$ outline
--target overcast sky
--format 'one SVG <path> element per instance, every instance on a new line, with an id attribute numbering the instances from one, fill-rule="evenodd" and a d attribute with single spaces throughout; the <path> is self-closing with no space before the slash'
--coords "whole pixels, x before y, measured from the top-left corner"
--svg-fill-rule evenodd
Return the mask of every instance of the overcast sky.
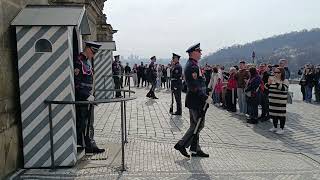
<path id="1" fill-rule="evenodd" d="M 235 44 L 241 44 L 283 33 L 305 29 L 309 29 L 320 27 L 320 0 L 108 0 L 105 5 L 105 12 L 107 15 L 107 22 L 111 24 L 115 30 L 120 30 L 114 36 L 117 46 L 117 53 L 126 56 L 133 54 L 143 57 L 150 57 L 155 54 L 157 57 L 167 58 L 171 57 L 171 53 L 175 52 L 186 58 L 185 50 L 191 45 L 200 41 L 204 56 L 221 48 Z"/>

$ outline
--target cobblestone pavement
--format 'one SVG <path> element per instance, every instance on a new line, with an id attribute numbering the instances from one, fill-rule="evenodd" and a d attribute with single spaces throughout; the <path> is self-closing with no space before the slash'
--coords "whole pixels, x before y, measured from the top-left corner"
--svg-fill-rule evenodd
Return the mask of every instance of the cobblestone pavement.
<path id="1" fill-rule="evenodd" d="M 125 150 L 126 170 L 123 174 L 119 171 L 121 155 L 120 145 L 121 141 L 120 130 L 120 104 L 110 104 L 100 105 L 95 108 L 95 130 L 96 140 L 101 147 L 107 148 L 107 153 L 98 156 L 88 157 L 84 160 L 80 161 L 76 167 L 68 169 L 60 169 L 55 171 L 45 170 L 20 170 L 13 177 L 24 179 L 291 179 L 320 179 L 320 105 L 308 104 L 300 101 L 301 97 L 298 85 L 292 85 L 290 90 L 295 93 L 294 104 L 288 106 L 288 118 L 284 135 L 277 135 L 268 131 L 273 126 L 269 121 L 253 125 L 246 124 L 244 118 L 211 105 L 206 116 L 205 127 L 201 134 L 200 142 L 203 150 L 210 154 L 210 158 L 197 158 L 187 159 L 180 155 L 172 146 L 182 137 L 189 125 L 189 116 L 188 109 L 183 108 L 183 116 L 171 116 L 169 112 L 171 97 L 170 91 L 162 90 L 156 93 L 160 100 L 150 100 L 145 97 L 147 89 L 143 88 L 133 88 L 138 99 L 127 103 L 127 109 L 128 143 Z"/>

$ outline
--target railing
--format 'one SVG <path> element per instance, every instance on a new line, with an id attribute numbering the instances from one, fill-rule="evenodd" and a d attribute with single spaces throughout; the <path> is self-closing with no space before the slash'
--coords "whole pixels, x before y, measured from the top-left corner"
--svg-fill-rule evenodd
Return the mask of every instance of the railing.
<path id="1" fill-rule="evenodd" d="M 49 113 L 49 118 L 50 138 L 50 145 L 51 165 L 51 169 L 56 170 L 54 154 L 53 136 L 53 132 L 52 111 L 52 106 L 53 104 L 60 105 L 79 105 L 83 104 L 90 105 L 95 105 L 108 103 L 112 103 L 121 102 L 121 130 L 122 148 L 122 160 L 121 171 L 125 171 L 125 161 L 124 144 L 128 142 L 127 140 L 127 136 L 126 115 L 126 102 L 132 100 L 136 99 L 136 97 L 130 97 L 126 98 L 125 95 L 126 92 L 135 94 L 134 93 L 136 92 L 129 90 L 114 90 L 112 89 L 108 90 L 95 90 L 98 91 L 103 91 L 107 92 L 111 91 L 122 92 L 124 93 L 124 98 L 120 98 L 108 99 L 92 101 L 61 101 L 49 100 L 45 100 L 44 103 L 48 105 Z"/>

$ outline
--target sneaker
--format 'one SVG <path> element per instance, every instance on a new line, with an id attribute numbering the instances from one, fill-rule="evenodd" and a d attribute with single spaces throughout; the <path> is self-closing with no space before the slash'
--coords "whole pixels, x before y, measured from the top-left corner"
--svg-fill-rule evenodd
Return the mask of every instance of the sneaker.
<path id="1" fill-rule="evenodd" d="M 241 115 L 241 113 L 239 112 L 234 113 L 237 115 Z"/>
<path id="2" fill-rule="evenodd" d="M 282 129 L 280 129 L 276 131 L 276 134 L 283 135 L 284 134 L 284 130 Z"/>
<path id="3" fill-rule="evenodd" d="M 268 130 L 271 132 L 276 132 L 277 130 L 277 128 L 274 128 L 274 127 Z"/>

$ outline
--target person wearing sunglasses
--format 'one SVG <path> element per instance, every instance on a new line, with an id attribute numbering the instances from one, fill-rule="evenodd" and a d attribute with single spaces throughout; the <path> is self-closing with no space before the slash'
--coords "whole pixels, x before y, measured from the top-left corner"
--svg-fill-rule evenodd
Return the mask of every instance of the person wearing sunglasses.
<path id="1" fill-rule="evenodd" d="M 93 69 L 92 62 L 95 55 L 98 51 L 101 45 L 94 42 L 85 42 L 85 48 L 83 52 L 75 59 L 74 64 L 75 98 L 76 101 L 94 101 L 95 99 L 93 92 Z M 90 114 L 91 108 L 89 108 L 89 105 L 76 105 L 76 121 L 77 139 L 77 143 L 80 147 L 84 147 L 86 153 L 101 153 L 106 150 L 98 148 L 93 138 L 94 135 L 93 122 L 92 118 L 90 118 Z M 86 129 L 89 128 L 89 134 L 86 134 Z M 86 126 L 89 124 L 89 127 Z"/>
<path id="2" fill-rule="evenodd" d="M 285 72 L 284 68 L 278 67 L 274 69 L 274 76 L 270 77 L 267 84 L 266 83 L 266 87 L 269 91 L 269 113 L 270 117 L 273 121 L 273 126 L 275 126 L 269 130 L 272 132 L 274 132 L 278 134 L 284 134 L 284 128 L 286 120 L 286 108 L 287 100 L 288 96 L 289 82 L 285 77 Z M 280 121 L 280 129 L 278 129 L 278 121 Z"/>

